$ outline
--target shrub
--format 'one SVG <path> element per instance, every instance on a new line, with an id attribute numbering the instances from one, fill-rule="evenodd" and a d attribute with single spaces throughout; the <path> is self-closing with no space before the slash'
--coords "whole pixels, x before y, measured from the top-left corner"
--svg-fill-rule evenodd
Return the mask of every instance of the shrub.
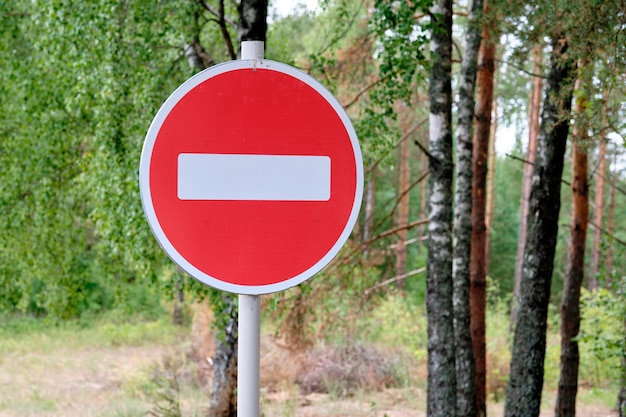
<path id="1" fill-rule="evenodd" d="M 357 390 L 372 391 L 378 391 L 386 388 L 400 385 L 401 379 L 398 375 L 398 359 L 382 353 L 369 346 L 357 343 L 342 346 L 322 347 L 314 349 L 308 357 L 304 365 L 303 370 L 296 378 L 296 382 L 304 394 L 316 393 L 328 393 L 337 397 L 343 397 L 353 395 Z"/>

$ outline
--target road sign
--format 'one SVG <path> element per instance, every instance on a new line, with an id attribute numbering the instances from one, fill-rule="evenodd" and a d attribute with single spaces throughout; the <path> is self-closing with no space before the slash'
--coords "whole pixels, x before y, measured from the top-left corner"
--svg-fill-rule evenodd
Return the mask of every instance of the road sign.
<path id="1" fill-rule="evenodd" d="M 142 201 L 148 221 L 159 243 L 174 262 L 195 278 L 215 288 L 241 294 L 259 294 L 280 291 L 303 282 L 326 266 L 346 242 L 356 222 L 362 198 L 363 172 L 361 152 L 356 135 L 347 115 L 334 97 L 318 82 L 293 67 L 272 61 L 251 59 L 234 61 L 212 67 L 189 79 L 168 98 L 156 115 L 146 136 L 140 162 L 140 184 Z"/>

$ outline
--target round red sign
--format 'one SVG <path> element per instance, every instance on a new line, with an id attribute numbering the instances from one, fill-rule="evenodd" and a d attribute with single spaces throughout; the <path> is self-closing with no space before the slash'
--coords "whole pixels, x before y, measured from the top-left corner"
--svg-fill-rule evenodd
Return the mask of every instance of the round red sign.
<path id="1" fill-rule="evenodd" d="M 361 202 L 363 186 L 363 170 L 361 152 L 356 135 L 347 115 L 333 96 L 314 79 L 290 66 L 267 60 L 239 60 L 211 67 L 188 80 L 171 95 L 158 112 L 147 133 L 140 161 L 140 184 L 142 201 L 148 221 L 159 243 L 174 262 L 196 279 L 215 288 L 241 294 L 261 294 L 283 290 L 302 282 L 321 270 L 341 249 L 356 222 Z"/>

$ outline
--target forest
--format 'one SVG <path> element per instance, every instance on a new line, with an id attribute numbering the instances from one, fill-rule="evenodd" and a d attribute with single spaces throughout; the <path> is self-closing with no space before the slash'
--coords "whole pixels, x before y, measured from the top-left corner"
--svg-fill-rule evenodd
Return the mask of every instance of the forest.
<path id="1" fill-rule="evenodd" d="M 242 41 L 265 41 L 265 59 L 286 63 L 315 78 L 335 96 L 352 121 L 364 156 L 364 193 L 359 219 L 342 251 L 319 274 L 296 287 L 262 297 L 261 406 L 263 416 L 600 416 L 626 417 L 626 219 L 620 215 L 626 204 L 626 3 L 622 0 L 523 1 L 481 0 L 323 0 L 278 7 L 270 0 L 31 0 L 0 1 L 0 391 L 0 416 L 236 416 L 237 296 L 210 288 L 185 274 L 162 251 L 145 219 L 139 188 L 139 163 L 146 132 L 165 99 L 188 78 L 218 63 L 239 59 Z"/>

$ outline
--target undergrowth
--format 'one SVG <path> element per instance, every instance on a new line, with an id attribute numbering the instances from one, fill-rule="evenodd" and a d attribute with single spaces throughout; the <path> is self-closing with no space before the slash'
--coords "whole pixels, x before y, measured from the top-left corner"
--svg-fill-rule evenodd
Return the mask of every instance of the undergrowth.
<path id="1" fill-rule="evenodd" d="M 284 383 L 297 383 L 302 393 L 324 392 L 338 398 L 396 387 L 426 389 L 427 327 L 425 308 L 422 303 L 401 292 L 389 291 L 341 325 L 341 320 L 336 318 L 332 332 L 321 334 L 309 333 L 308 340 L 318 340 L 313 344 L 306 346 L 302 368 L 293 380 Z M 146 320 L 145 316 L 126 316 L 119 312 L 113 312 L 85 321 L 52 322 L 27 316 L 3 316 L 0 321 L 0 353 L 41 352 L 56 349 L 80 349 L 93 346 L 106 347 L 131 346 L 155 344 L 176 346 L 177 355 L 171 355 L 159 363 L 128 378 L 121 386 L 128 397 L 149 405 L 147 409 L 152 416 L 169 417 L 202 415 L 209 406 L 208 381 L 199 379 L 198 364 L 189 354 L 189 346 L 179 342 L 189 339 L 190 326 L 177 327 L 170 324 L 171 318 L 163 313 L 155 320 Z M 623 326 L 624 305 L 618 295 L 598 290 L 595 294 L 583 292 L 583 319 L 580 337 L 580 356 L 579 397 L 583 402 L 609 404 L 614 401 L 619 383 L 620 361 L 625 349 Z M 509 300 L 498 297 L 489 297 L 487 314 L 487 389 L 490 402 L 501 402 L 504 398 L 508 380 L 512 335 L 509 328 Z M 557 388 L 559 370 L 559 316 L 556 308 L 550 307 L 545 366 L 545 386 L 549 393 Z M 307 323 L 306 310 L 293 321 L 310 329 L 320 328 L 314 323 Z M 265 316 L 264 332 L 282 328 L 272 317 Z"/>

